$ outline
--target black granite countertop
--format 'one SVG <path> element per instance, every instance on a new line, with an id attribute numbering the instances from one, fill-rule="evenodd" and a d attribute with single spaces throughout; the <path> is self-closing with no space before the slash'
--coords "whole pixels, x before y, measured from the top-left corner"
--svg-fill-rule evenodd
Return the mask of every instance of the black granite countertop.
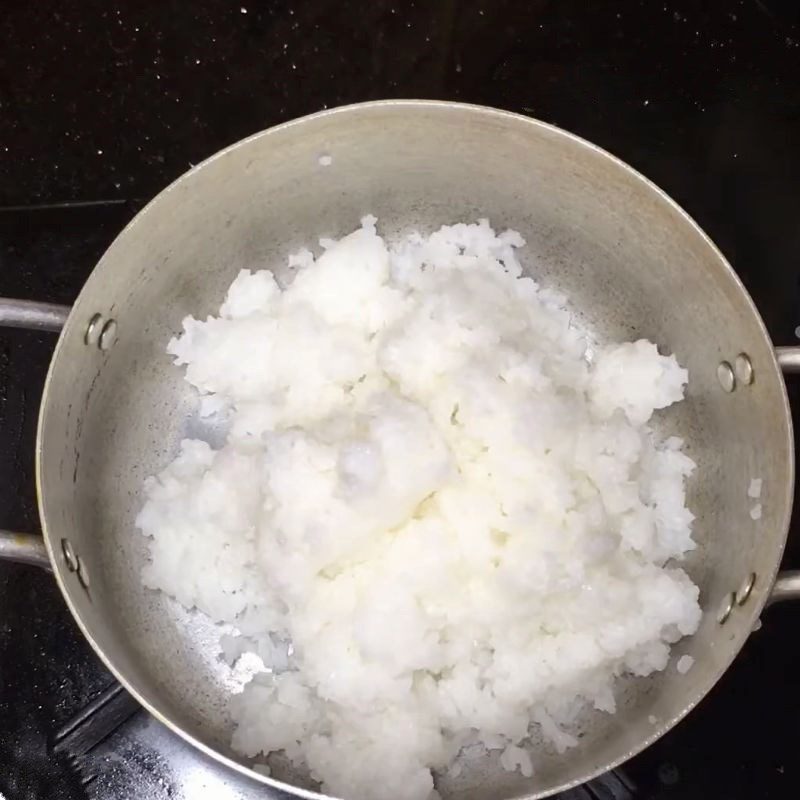
<path id="1" fill-rule="evenodd" d="M 0 295 L 70 303 L 110 240 L 141 206 L 171 180 L 221 147 L 263 128 L 321 108 L 373 98 L 404 97 L 455 99 L 503 107 L 554 123 L 600 144 L 642 171 L 680 202 L 717 242 L 751 291 L 777 344 L 796 343 L 800 304 L 800 3 L 772 0 L 656 1 L 498 0 L 253 2 L 150 0 L 131 2 L 5 0 L 0 17 Z M 688 719 L 625 768 L 633 797 L 655 800 L 794 800 L 800 793 L 797 733 L 800 716 L 800 653 L 796 633 L 800 608 L 773 608 L 720 684 Z M 152 763 L 127 761 L 120 781 L 101 774 L 88 790 L 63 758 L 50 752 L 56 731 L 111 681 L 79 634 L 49 576 L 30 568 L 0 564 L 0 798 L 121 798 L 146 797 L 191 796 L 156 781 Z M 32 467 L 37 404 L 53 341 L 46 335 L 2 330 L 0 337 L 0 528 L 37 529 Z M 795 525 L 785 564 L 800 567 L 800 525 Z M 790 387 L 796 415 L 800 406 L 800 380 Z"/>

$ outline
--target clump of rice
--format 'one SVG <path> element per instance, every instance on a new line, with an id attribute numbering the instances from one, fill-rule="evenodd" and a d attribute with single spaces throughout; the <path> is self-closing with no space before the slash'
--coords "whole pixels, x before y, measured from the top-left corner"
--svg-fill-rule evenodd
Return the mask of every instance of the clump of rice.
<path id="1" fill-rule="evenodd" d="M 686 674 L 690 670 L 694 663 L 694 658 L 687 655 L 682 655 L 678 660 L 676 664 L 677 671 L 682 674 Z"/>
<path id="2" fill-rule="evenodd" d="M 749 483 L 748 487 L 747 494 L 749 498 L 756 499 L 760 498 L 763 484 L 763 479 L 759 478 L 752 478 Z"/>
<path id="3" fill-rule="evenodd" d="M 758 500 L 761 496 L 762 491 L 763 479 L 759 478 L 752 478 L 748 486 L 747 495 L 750 499 Z M 756 521 L 762 518 L 762 503 L 756 502 L 751 507 L 749 513 L 752 520 Z"/>
<path id="4" fill-rule="evenodd" d="M 267 665 L 233 701 L 236 751 L 261 760 L 280 750 L 336 796 L 422 800 L 434 796 L 433 772 L 449 769 L 462 747 L 483 744 L 507 770 L 536 771 L 536 756 L 527 738 L 536 729 L 561 752 L 577 742 L 568 729 L 579 708 L 589 705 L 613 714 L 615 678 L 625 672 L 643 676 L 667 666 L 671 644 L 698 629 L 698 590 L 674 561 L 693 548 L 683 481 L 695 467 L 675 437 L 659 443 L 647 425 L 654 411 L 681 400 L 688 373 L 648 341 L 597 346 L 589 360 L 585 335 L 572 324 L 564 297 L 523 275 L 515 252 L 525 243 L 517 232 L 495 233 L 486 221 L 444 227 L 427 238 L 413 233 L 388 248 L 368 216 L 360 229 L 338 241 L 323 240 L 319 258 L 305 250 L 289 258 L 297 276 L 283 289 L 268 270 L 238 274 L 216 318 L 184 320 L 184 331 L 167 348 L 201 395 L 201 413 L 225 416 L 228 441 L 217 451 L 203 441 L 184 441 L 176 460 L 145 486 L 146 501 L 136 523 L 148 538 L 151 558 L 143 581 L 241 633 L 220 645 L 230 660 L 255 652 Z"/>

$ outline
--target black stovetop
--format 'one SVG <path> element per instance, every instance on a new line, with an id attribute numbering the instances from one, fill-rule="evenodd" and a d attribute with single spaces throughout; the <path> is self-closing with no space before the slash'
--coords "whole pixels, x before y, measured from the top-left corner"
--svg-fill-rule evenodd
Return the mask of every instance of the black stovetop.
<path id="1" fill-rule="evenodd" d="M 721 246 L 751 291 L 776 343 L 791 343 L 800 320 L 800 6 L 795 0 L 588 2 L 581 0 L 298 1 L 290 2 L 145 0 L 141 2 L 5 0 L 0 21 L 0 295 L 70 303 L 105 247 L 145 201 L 192 164 L 249 133 L 320 108 L 380 97 L 431 97 L 484 103 L 530 114 L 587 137 L 633 164 L 674 196 Z M 50 576 L 28 567 L 0 564 L 0 799 L 163 798 L 246 800 L 264 796 L 201 759 L 121 695 L 105 692 L 114 683 L 78 633 Z M 800 795 L 797 723 L 800 718 L 800 648 L 796 633 L 799 608 L 773 608 L 720 684 L 687 720 L 616 774 L 572 795 L 573 799 L 728 800 L 794 799 Z M 0 528 L 37 530 L 32 467 L 37 406 L 53 341 L 46 335 L 0 330 Z M 800 525 L 795 525 L 785 565 L 800 567 Z M 790 390 L 800 410 L 800 386 Z"/>

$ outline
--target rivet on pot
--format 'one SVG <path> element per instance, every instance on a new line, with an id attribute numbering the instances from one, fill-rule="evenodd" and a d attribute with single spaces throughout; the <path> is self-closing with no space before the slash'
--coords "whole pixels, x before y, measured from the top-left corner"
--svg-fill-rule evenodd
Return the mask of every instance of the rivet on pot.
<path id="1" fill-rule="evenodd" d="M 63 556 L 67 567 L 70 572 L 75 572 L 78 568 L 78 560 L 68 539 L 65 538 L 61 540 L 61 547 Z"/>
<path id="2" fill-rule="evenodd" d="M 90 584 L 89 575 L 86 565 L 81 558 L 77 555 L 77 576 L 82 587 L 88 590 Z"/>
<path id="3" fill-rule="evenodd" d="M 749 357 L 746 353 L 741 353 L 736 357 L 735 364 L 735 375 L 737 380 L 743 385 L 750 385 L 754 379 L 754 373 L 752 363 Z"/>
<path id="4" fill-rule="evenodd" d="M 116 341 L 117 327 L 116 320 L 110 319 L 104 325 L 100 334 L 99 341 L 99 345 L 100 349 L 105 351 L 110 349 Z"/>
<path id="5" fill-rule="evenodd" d="M 84 344 L 91 345 L 97 344 L 100 337 L 104 317 L 100 314 L 96 313 L 91 318 L 87 326 L 84 336 Z"/>
<path id="6" fill-rule="evenodd" d="M 724 599 L 721 605 L 717 616 L 717 620 L 720 624 L 724 624 L 730 616 L 736 603 L 736 595 L 733 593 L 729 593 Z"/>
<path id="7" fill-rule="evenodd" d="M 746 603 L 750 596 L 756 581 L 756 573 L 752 572 L 747 576 L 735 594 L 736 603 L 741 606 Z"/>
<path id="8" fill-rule="evenodd" d="M 736 387 L 736 377 L 733 369 L 729 362 L 725 361 L 721 361 L 717 368 L 717 377 L 723 390 L 730 393 L 734 391 Z"/>

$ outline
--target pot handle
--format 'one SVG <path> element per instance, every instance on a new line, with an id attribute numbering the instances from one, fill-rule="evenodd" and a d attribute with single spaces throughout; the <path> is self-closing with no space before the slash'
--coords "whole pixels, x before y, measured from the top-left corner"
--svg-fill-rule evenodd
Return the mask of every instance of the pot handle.
<path id="1" fill-rule="evenodd" d="M 37 566 L 51 572 L 52 568 L 43 538 L 37 535 L 16 533 L 0 530 L 0 562 L 5 560 Z"/>
<path id="2" fill-rule="evenodd" d="M 70 312 L 70 307 L 54 304 L 4 298 L 0 298 L 0 327 L 11 327 L 54 332 L 58 332 L 63 328 Z"/>
<path id="3" fill-rule="evenodd" d="M 767 605 L 790 600 L 800 600 L 800 570 L 780 571 L 773 586 Z M 775 348 L 776 359 L 784 374 L 800 373 L 800 346 L 781 346 Z"/>
<path id="4" fill-rule="evenodd" d="M 70 312 L 70 307 L 53 304 L 5 298 L 0 297 L 0 327 L 9 327 L 52 332 L 59 332 L 64 325 Z M 0 562 L 5 560 L 38 566 L 47 570 L 52 569 L 42 536 L 27 534 L 23 534 L 0 530 Z"/>
<path id="5" fill-rule="evenodd" d="M 776 357 L 779 365 L 785 374 L 800 373 L 800 346 L 784 346 L 775 348 Z"/>
<path id="6" fill-rule="evenodd" d="M 800 570 L 792 570 L 780 572 L 774 584 L 767 602 L 768 606 L 777 603 L 789 600 L 800 600 Z"/>

